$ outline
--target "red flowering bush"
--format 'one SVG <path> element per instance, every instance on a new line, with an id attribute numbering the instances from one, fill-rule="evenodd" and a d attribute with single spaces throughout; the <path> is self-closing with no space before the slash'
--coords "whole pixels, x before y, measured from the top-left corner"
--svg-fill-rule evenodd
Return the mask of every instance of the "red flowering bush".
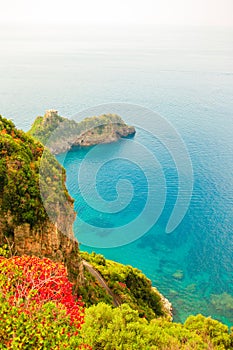
<path id="1" fill-rule="evenodd" d="M 66 348 L 73 349 L 90 348 L 79 339 L 79 330 L 84 322 L 84 306 L 80 299 L 76 299 L 72 294 L 72 284 L 68 281 L 66 268 L 62 264 L 53 262 L 50 259 L 26 256 L 8 258 L 0 257 L 0 269 L 1 273 L 0 278 L 0 328 L 3 327 L 0 333 L 0 340 L 9 348 L 15 348 L 15 341 L 21 341 L 20 336 L 16 336 L 20 330 L 23 339 L 27 339 L 27 341 L 22 343 L 24 349 L 27 348 L 28 339 L 24 333 L 30 331 L 28 335 L 35 347 L 39 349 L 38 341 L 42 344 L 50 341 L 48 349 L 61 349 Z M 22 344 L 17 342 L 17 347 Z M 4 329 L 7 323 L 9 327 Z M 23 328 L 27 323 L 27 329 Z M 32 343 L 29 348 L 33 349 Z"/>

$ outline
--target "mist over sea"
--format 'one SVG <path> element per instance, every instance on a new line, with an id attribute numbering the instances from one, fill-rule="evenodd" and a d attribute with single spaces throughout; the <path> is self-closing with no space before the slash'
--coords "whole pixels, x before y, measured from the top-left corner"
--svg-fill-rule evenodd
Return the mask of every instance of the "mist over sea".
<path id="1" fill-rule="evenodd" d="M 28 28 L 0 27 L 1 54 L 0 59 L 0 114 L 12 119 L 17 127 L 27 131 L 37 115 L 43 115 L 46 109 L 55 108 L 62 115 L 71 118 L 79 111 L 102 103 L 123 102 L 141 105 L 151 109 L 165 118 L 174 126 L 184 140 L 192 161 L 194 173 L 194 188 L 191 203 L 185 218 L 172 234 L 165 234 L 165 228 L 177 195 L 177 174 L 172 160 L 161 145 L 156 144 L 157 154 L 164 171 L 168 190 L 165 208 L 159 220 L 149 232 L 137 241 L 118 248 L 95 249 L 106 257 L 141 268 L 165 296 L 172 301 L 176 320 L 183 321 L 190 313 L 204 313 L 233 326 L 233 115 L 233 29 L 201 28 L 178 28 L 140 27 L 104 28 L 54 27 Z M 132 205 L 115 215 L 101 213 L 90 208 L 81 197 L 77 179 L 78 168 L 89 150 L 73 150 L 68 153 L 65 164 L 67 171 L 67 186 L 75 200 L 75 207 L 82 219 L 97 226 L 116 227 L 131 220 L 141 212 L 146 196 L 147 182 L 143 173 L 129 161 L 117 160 L 105 165 L 97 177 L 97 189 L 104 198 L 112 200 L 116 194 L 114 183 L 124 176 L 133 182 L 135 194 Z M 154 141 L 150 135 L 138 129 L 134 140 L 147 143 L 149 150 Z M 114 145 L 104 145 L 104 152 L 117 152 Z M 74 225 L 75 233 L 79 239 L 79 227 Z M 92 247 L 81 245 L 81 249 L 91 251 Z M 125 145 L 120 141 L 118 145 L 121 150 Z M 183 275 L 177 278 L 177 271 Z"/>

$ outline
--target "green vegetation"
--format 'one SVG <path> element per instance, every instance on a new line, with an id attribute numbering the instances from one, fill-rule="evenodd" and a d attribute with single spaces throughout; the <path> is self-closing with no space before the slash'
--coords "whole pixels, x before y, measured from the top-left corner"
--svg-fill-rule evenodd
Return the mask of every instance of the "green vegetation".
<path id="1" fill-rule="evenodd" d="M 203 339 L 208 341 L 212 343 L 216 349 L 233 349 L 233 334 L 229 335 L 228 331 L 228 327 L 217 321 L 212 319 L 211 317 L 205 317 L 200 314 L 196 316 L 189 316 L 184 325 L 188 329 L 200 335 Z"/>
<path id="2" fill-rule="evenodd" d="M 44 144 L 44 145 L 49 143 L 49 147 L 54 148 L 55 144 L 55 148 L 60 146 L 61 143 L 67 144 L 75 144 L 79 136 L 90 132 L 92 141 L 94 141 L 94 134 L 97 141 L 100 139 L 102 143 L 104 141 L 99 137 L 103 134 L 107 137 L 114 131 L 119 134 L 122 132 L 123 128 L 129 128 L 124 122 L 121 117 L 115 114 L 106 114 L 99 116 L 95 116 L 86 118 L 80 122 L 76 122 L 60 116 L 57 113 L 57 111 L 51 110 L 52 111 L 47 111 L 44 117 L 37 117 L 28 133 L 36 139 Z M 135 131 L 133 127 L 129 127 L 130 133 L 134 133 Z"/>
<path id="3" fill-rule="evenodd" d="M 209 349 L 215 350 L 232 349 L 233 343 L 233 337 L 228 332 L 227 327 L 216 321 L 201 315 L 193 316 L 189 317 L 184 325 L 170 322 L 164 319 L 154 319 L 149 322 L 145 319 L 140 318 L 137 311 L 133 310 L 129 305 L 124 304 L 117 308 L 113 308 L 109 305 L 100 302 L 99 304 L 86 309 L 85 321 L 81 333 L 87 343 L 91 345 L 93 350 L 136 350 L 140 349 L 147 350 L 181 350 L 179 349 L 193 350 Z"/>
<path id="4" fill-rule="evenodd" d="M 95 277 L 91 275 L 89 271 L 85 269 L 84 272 L 84 281 L 82 284 L 78 285 L 78 294 L 83 297 L 82 298 L 82 299 L 87 307 L 98 304 L 99 302 L 103 302 L 107 304 L 112 305 L 113 303 L 113 299 L 100 284 L 96 281 Z"/>
<path id="5" fill-rule="evenodd" d="M 6 214 L 10 212 L 13 218 L 14 224 L 29 223 L 34 226 L 38 221 L 42 221 L 46 218 L 46 214 L 40 198 L 39 181 L 39 164 L 43 150 L 43 146 L 32 138 L 26 135 L 23 131 L 17 130 L 12 122 L 0 116 L 0 152 L 1 156 L 0 163 L 0 189 L 1 215 Z"/>
<path id="6" fill-rule="evenodd" d="M 41 198 L 39 178 L 40 177 L 44 197 L 45 201 L 54 205 L 54 216 L 58 215 L 58 210 L 56 211 L 56 204 L 63 199 L 64 195 L 71 203 L 72 201 L 65 186 L 65 171 L 50 152 L 46 149 L 46 158 L 41 167 L 39 166 L 44 148 L 42 144 L 20 130 L 16 129 L 12 122 L 0 116 L 0 205 L 1 218 L 11 215 L 12 223 L 19 226 L 23 223 L 29 223 L 32 227 L 48 218 Z"/>
<path id="7" fill-rule="evenodd" d="M 3 350 L 7 349 L 16 350 L 21 349 L 25 350 L 60 349 L 89 349 L 91 348 L 82 344 L 82 338 L 76 335 L 77 330 L 75 326 L 70 326 L 70 319 L 66 314 L 65 310 L 56 306 L 54 303 L 50 302 L 44 304 L 41 308 L 36 311 L 30 308 L 23 312 L 19 313 L 18 311 L 18 307 L 12 306 L 1 297 L 0 298 L 0 349 Z"/>
<path id="8" fill-rule="evenodd" d="M 156 317 L 165 316 L 166 314 L 163 308 L 163 304 L 161 302 L 161 297 L 157 292 L 152 289 L 151 281 L 138 269 L 108 260 L 101 255 L 94 253 L 89 254 L 85 252 L 80 252 L 81 257 L 93 265 L 93 266 L 102 276 L 115 295 L 118 296 L 122 303 L 126 303 L 133 309 L 138 311 L 140 317 L 145 317 L 150 320 Z M 87 282 L 84 288 L 80 289 L 79 292 L 83 297 L 87 305 L 93 302 L 93 298 L 106 303 L 112 303 L 112 299 L 107 301 L 106 297 L 110 298 L 107 294 L 103 295 L 99 298 L 91 293 L 83 294 L 83 289 L 88 290 L 91 283 L 87 273 L 85 276 Z M 88 298 L 90 294 L 92 298 Z"/>
<path id="9" fill-rule="evenodd" d="M 61 117 L 54 113 L 55 114 L 52 114 L 50 118 L 45 118 L 41 116 L 38 116 L 35 120 L 31 128 L 28 133 L 29 134 L 31 135 L 36 139 L 41 142 L 45 145 L 52 133 L 60 124 L 66 120 L 66 119 Z"/>
<path id="10" fill-rule="evenodd" d="M 67 132 L 69 128 L 75 130 L 76 135 L 79 135 L 91 129 L 98 128 L 97 132 L 100 134 L 104 128 L 104 125 L 115 123 L 115 124 L 124 125 L 123 119 L 117 115 L 111 114 L 85 118 L 85 119 L 78 123 L 72 120 L 59 116 L 56 111 L 48 111 L 43 118 L 41 115 L 37 117 L 28 133 L 45 145 L 54 130 L 63 124 L 67 130 Z"/>
<path id="11" fill-rule="evenodd" d="M 93 349 L 120 350 L 142 349 L 159 350 L 198 349 L 215 349 L 220 350 L 233 348 L 233 336 L 228 331 L 228 327 L 217 321 L 200 315 L 194 316 L 190 316 L 186 321 L 184 325 L 172 322 L 166 318 L 162 307 L 160 295 L 151 290 L 151 283 L 141 271 L 130 266 L 126 266 L 106 259 L 101 255 L 94 253 L 80 252 L 81 257 L 92 265 L 100 273 L 116 296 L 122 300 L 122 306 L 115 308 L 112 305 L 112 300 L 107 293 L 98 293 L 101 288 L 88 271 L 85 271 L 86 285 L 79 290 L 80 295 L 82 295 L 86 305 L 95 304 L 86 309 L 85 315 L 85 321 L 81 333 L 86 343 L 90 344 Z"/>

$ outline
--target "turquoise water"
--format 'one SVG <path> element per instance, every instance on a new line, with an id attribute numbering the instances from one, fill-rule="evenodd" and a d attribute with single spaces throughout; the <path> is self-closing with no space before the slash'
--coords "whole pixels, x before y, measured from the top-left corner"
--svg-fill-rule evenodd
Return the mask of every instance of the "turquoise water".
<path id="1" fill-rule="evenodd" d="M 177 193 L 177 175 L 171 160 L 165 153 L 162 146 L 157 145 L 157 155 L 165 171 L 166 182 L 168 187 L 167 200 L 164 210 L 159 220 L 149 232 L 137 241 L 121 247 L 104 249 L 88 247 L 82 244 L 82 240 L 85 235 L 80 225 L 75 225 L 76 237 L 81 241 L 81 249 L 91 252 L 93 250 L 107 257 L 142 269 L 152 280 L 155 285 L 173 302 L 175 314 L 175 320 L 182 321 L 190 314 L 201 312 L 206 315 L 210 315 L 230 324 L 232 323 L 232 301 L 228 295 L 224 304 L 214 304 L 213 295 L 219 295 L 223 293 L 233 295 L 232 281 L 233 273 L 232 256 L 233 248 L 231 232 L 232 226 L 232 203 L 231 180 L 228 173 L 223 174 L 217 165 L 221 159 L 219 155 L 225 150 L 213 143 L 210 150 L 216 154 L 209 159 L 209 144 L 192 144 L 191 154 L 194 168 L 195 179 L 193 195 L 189 209 L 183 221 L 172 234 L 166 234 L 165 230 Z M 134 164 L 129 161 L 117 159 L 118 153 L 118 148 L 128 148 L 123 139 L 117 145 L 103 145 L 102 151 L 109 154 L 116 159 L 107 163 L 99 170 L 96 184 L 98 192 L 102 195 L 105 200 L 116 200 L 116 183 L 122 178 L 130 180 L 134 188 L 134 196 L 130 204 L 124 210 L 114 214 L 107 214 L 92 209 L 82 197 L 78 183 L 78 171 L 81 163 L 91 149 L 84 149 L 74 148 L 67 154 L 63 164 L 67 171 L 67 187 L 75 200 L 75 208 L 81 220 L 98 227 L 118 227 L 132 221 L 143 209 L 147 195 L 147 180 L 144 173 Z M 141 143 L 147 141 L 147 145 L 155 141 L 146 133 L 138 129 L 135 140 Z M 183 276 L 181 280 L 174 278 L 173 274 L 178 270 L 182 270 Z M 199 147 L 201 149 L 202 159 L 205 158 L 204 169 L 200 159 Z M 231 156 L 227 155 L 228 167 L 231 167 Z M 62 155 L 57 158 L 63 160 Z M 132 159 L 135 156 L 132 151 Z"/>
<path id="2" fill-rule="evenodd" d="M 232 124 L 233 110 L 233 36 L 230 30 L 205 29 L 187 30 L 121 30 L 114 33 L 93 31 L 88 34 L 76 29 L 64 31 L 49 31 L 45 34 L 31 31 L 17 31 L 17 38 L 13 32 L 0 31 L 1 48 L 0 83 L 0 112 L 7 117 L 11 117 L 17 126 L 25 130 L 29 128 L 36 115 L 43 114 L 46 109 L 55 108 L 63 115 L 70 117 L 85 108 L 98 104 L 117 101 L 138 104 L 148 107 L 164 116 L 178 131 L 185 142 L 191 157 L 194 173 L 194 189 L 190 206 L 182 222 L 172 234 L 165 234 L 165 228 L 177 194 L 177 173 L 172 159 L 163 147 L 142 130 L 138 130 L 134 140 L 155 146 L 158 159 L 163 168 L 168 190 L 166 204 L 161 216 L 153 228 L 137 241 L 121 247 L 108 249 L 94 249 L 109 258 L 140 268 L 173 303 L 176 321 L 182 321 L 191 313 L 201 313 L 212 316 L 229 324 L 233 324 L 233 229 L 233 128 Z M 143 208 L 147 194 L 147 180 L 138 167 L 128 161 L 114 160 L 100 169 L 97 179 L 97 190 L 108 201 L 116 198 L 116 180 L 127 178 L 133 182 L 134 196 L 132 202 L 125 210 L 115 214 L 104 214 L 89 208 L 80 195 L 77 173 L 81 162 L 90 149 L 74 149 L 68 153 L 65 161 L 68 188 L 75 199 L 75 206 L 81 218 L 94 225 L 108 228 L 120 226 L 135 218 Z M 114 145 L 103 145 L 103 152 L 115 154 L 126 146 L 123 140 Z M 172 277 L 177 270 L 181 270 L 184 276 L 180 280 Z M 74 225 L 77 238 L 81 235 L 80 228 Z M 81 245 L 81 249 L 91 251 L 92 247 Z"/>

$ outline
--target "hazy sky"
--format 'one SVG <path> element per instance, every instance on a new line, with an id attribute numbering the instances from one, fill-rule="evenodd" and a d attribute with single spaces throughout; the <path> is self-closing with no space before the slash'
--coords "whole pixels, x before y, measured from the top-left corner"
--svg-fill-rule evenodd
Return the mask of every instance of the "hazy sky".
<path id="1" fill-rule="evenodd" d="M 0 0 L 0 23 L 13 22 L 27 23 L 30 22 L 68 23 L 66 22 L 85 24 L 93 23 L 94 24 L 125 24 L 129 23 L 142 24 L 187 25 L 200 25 L 233 26 L 233 0 L 81 0 L 19 0 Z"/>

